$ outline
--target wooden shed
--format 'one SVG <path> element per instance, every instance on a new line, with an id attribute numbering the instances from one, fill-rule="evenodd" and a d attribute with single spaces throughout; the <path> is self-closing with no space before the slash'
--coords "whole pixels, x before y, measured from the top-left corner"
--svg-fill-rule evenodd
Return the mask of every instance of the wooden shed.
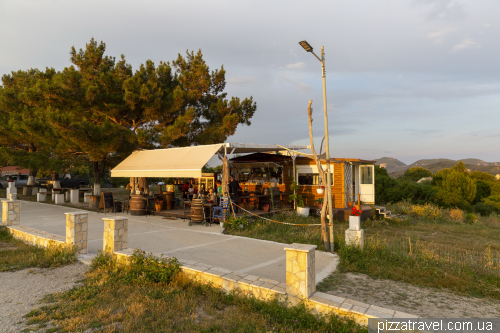
<path id="1" fill-rule="evenodd" d="M 294 179 L 294 164 L 295 166 L 295 176 L 299 187 L 298 194 L 302 195 L 305 205 L 311 207 L 317 206 L 316 199 L 324 197 L 317 191 L 322 186 L 315 161 L 308 157 L 284 155 L 267 153 L 255 153 L 230 159 L 230 174 L 238 174 L 241 189 L 250 192 L 262 192 L 269 187 L 269 178 L 276 177 L 280 192 L 291 192 L 290 187 Z M 374 161 L 357 159 L 337 158 L 332 158 L 330 163 L 331 171 L 333 175 L 332 194 L 334 208 L 347 208 L 347 201 L 357 201 L 358 197 L 366 204 L 371 204 L 375 203 L 374 178 Z M 326 168 L 326 162 L 323 162 L 324 168 Z"/>

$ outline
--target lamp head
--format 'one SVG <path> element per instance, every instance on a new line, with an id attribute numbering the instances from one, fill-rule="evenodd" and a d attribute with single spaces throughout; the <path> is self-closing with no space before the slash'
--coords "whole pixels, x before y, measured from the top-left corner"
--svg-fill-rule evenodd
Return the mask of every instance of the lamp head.
<path id="1" fill-rule="evenodd" d="M 312 52 L 313 50 L 313 48 L 307 41 L 303 40 L 304 41 L 300 41 L 299 44 L 308 52 Z"/>

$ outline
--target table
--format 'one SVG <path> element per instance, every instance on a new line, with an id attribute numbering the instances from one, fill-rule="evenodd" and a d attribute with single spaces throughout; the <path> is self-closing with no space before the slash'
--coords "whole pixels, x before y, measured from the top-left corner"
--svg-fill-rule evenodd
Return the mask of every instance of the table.
<path id="1" fill-rule="evenodd" d="M 247 209 L 247 205 L 249 202 L 250 204 L 249 199 L 253 198 L 257 198 L 258 200 L 258 206 L 259 210 L 262 210 L 263 206 L 262 205 L 266 203 L 270 203 L 270 199 L 271 195 L 269 194 L 256 194 L 254 195 L 244 196 L 240 196 L 239 199 L 243 199 L 243 201 L 245 205 L 245 209 Z M 281 192 L 273 194 L 273 197 L 280 196 L 280 199 L 279 206 L 282 207 L 282 204 L 283 196 L 293 194 L 293 192 Z M 266 198 L 269 200 L 262 200 L 261 202 L 261 198 Z M 257 192 L 247 192 L 250 193 L 259 193 Z M 277 205 L 275 201 L 275 203 L 275 208 Z M 255 209 L 255 202 L 254 204 L 254 211 Z"/>
<path id="2" fill-rule="evenodd" d="M 100 198 L 102 196 L 98 195 L 92 195 L 87 197 L 89 197 L 89 209 L 93 209 L 97 210 L 99 206 Z"/>

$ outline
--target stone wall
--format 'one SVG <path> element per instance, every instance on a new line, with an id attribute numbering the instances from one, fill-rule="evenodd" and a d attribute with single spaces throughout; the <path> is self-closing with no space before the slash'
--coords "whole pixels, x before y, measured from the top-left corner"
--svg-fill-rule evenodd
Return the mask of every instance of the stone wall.
<path id="1" fill-rule="evenodd" d="M 116 216 L 116 217 L 103 218 L 104 222 L 103 247 L 103 252 L 111 253 L 125 249 L 128 247 L 128 218 Z"/>
<path id="2" fill-rule="evenodd" d="M 44 247 L 49 247 L 51 243 L 58 245 L 65 245 L 65 237 L 47 232 L 38 230 L 30 227 L 24 226 L 9 226 L 8 229 L 11 235 L 15 238 L 24 241 L 33 245 Z"/>
<path id="3" fill-rule="evenodd" d="M 87 254 L 87 245 L 88 223 L 88 212 L 74 212 L 70 213 L 65 213 L 66 217 L 66 244 L 72 244 L 75 246 L 77 253 L 82 254 Z"/>
<path id="4" fill-rule="evenodd" d="M 20 225 L 20 210 L 21 202 L 17 200 L 2 200 L 2 224 L 6 226 Z"/>

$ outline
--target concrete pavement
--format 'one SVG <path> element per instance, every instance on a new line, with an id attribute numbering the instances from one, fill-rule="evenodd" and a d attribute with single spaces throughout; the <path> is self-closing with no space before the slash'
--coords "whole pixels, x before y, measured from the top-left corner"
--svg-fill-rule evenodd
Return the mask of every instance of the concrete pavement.
<path id="1" fill-rule="evenodd" d="M 158 216 L 132 216 L 125 213 L 111 214 L 97 213 L 88 211 L 88 253 L 94 256 L 103 244 L 103 216 L 124 216 L 128 218 L 128 242 L 129 248 L 138 248 L 145 251 L 186 260 L 190 260 L 243 273 L 285 282 L 285 244 L 268 241 L 221 234 L 219 226 L 215 224 L 209 227 L 199 225 L 187 226 L 187 220 L 176 220 L 164 219 Z M 21 201 L 21 225 L 26 226 L 64 236 L 66 231 L 65 222 L 65 213 L 82 211 L 77 209 L 35 202 Z M 334 271 L 338 262 L 338 257 L 332 254 L 316 250 L 316 282 L 318 283 Z"/>

